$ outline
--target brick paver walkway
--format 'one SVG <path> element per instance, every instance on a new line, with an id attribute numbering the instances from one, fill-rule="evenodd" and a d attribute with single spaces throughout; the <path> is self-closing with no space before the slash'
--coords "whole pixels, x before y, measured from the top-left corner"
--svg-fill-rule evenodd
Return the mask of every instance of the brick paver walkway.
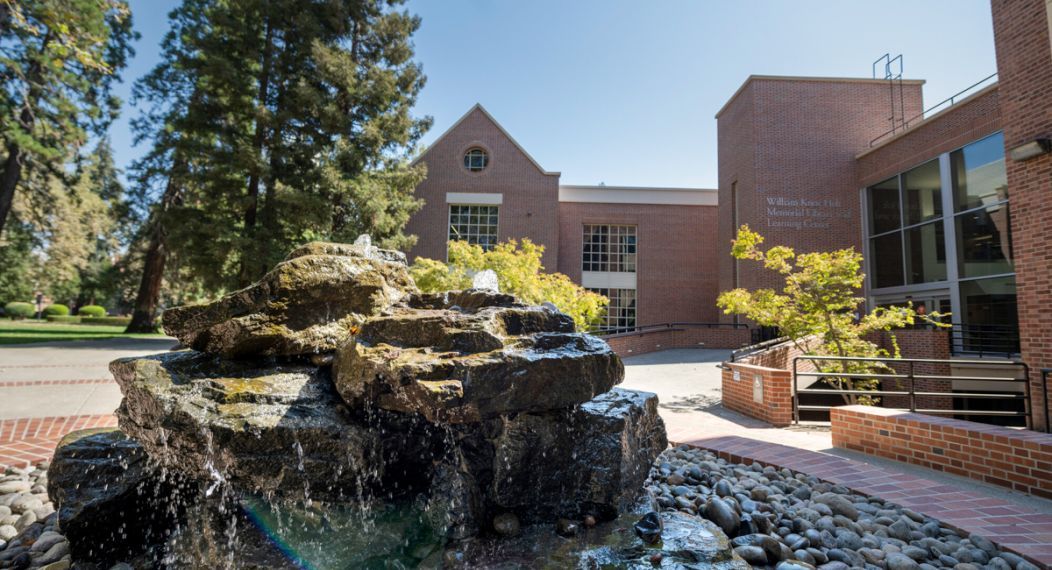
<path id="1" fill-rule="evenodd" d="M 805 473 L 835 484 L 841 484 L 861 494 L 877 496 L 937 519 L 963 533 L 977 533 L 1043 567 L 1052 567 L 1052 514 L 1043 513 L 996 498 L 966 491 L 959 487 L 841 457 L 738 436 L 720 436 L 681 442 L 715 452 L 724 459 L 738 463 L 755 462 Z"/>
<path id="2" fill-rule="evenodd" d="M 112 415 L 82 415 L 74 416 L 14 419 L 0 421 L 0 466 L 10 466 L 22 468 L 50 458 L 58 441 L 67 434 L 76 430 L 99 427 L 112 427 L 117 425 L 117 418 Z"/>

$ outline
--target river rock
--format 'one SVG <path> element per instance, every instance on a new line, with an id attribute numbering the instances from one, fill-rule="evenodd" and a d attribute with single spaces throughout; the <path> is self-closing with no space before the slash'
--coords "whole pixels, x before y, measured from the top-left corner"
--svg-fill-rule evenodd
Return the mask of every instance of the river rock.
<path id="1" fill-rule="evenodd" d="M 505 295 L 471 290 L 450 293 L 440 299 L 435 296 L 419 296 L 407 305 L 393 309 L 392 314 L 368 319 L 354 338 L 338 350 L 334 365 L 334 382 L 346 402 L 354 408 L 373 406 L 396 412 L 419 414 L 436 423 L 468 423 L 516 412 L 535 412 L 567 408 L 587 401 L 620 383 L 625 373 L 621 361 L 602 339 L 574 332 L 573 320 L 566 315 L 543 307 L 528 307 Z"/>
<path id="2" fill-rule="evenodd" d="M 253 356 L 310 354 L 333 351 L 353 334 L 355 327 L 367 316 L 375 315 L 416 290 L 402 256 L 367 246 L 318 243 L 299 248 L 256 283 L 213 302 L 172 308 L 162 314 L 163 329 L 187 347 L 232 358 Z"/>
<path id="3" fill-rule="evenodd" d="M 160 541 L 175 522 L 174 517 L 180 512 L 184 496 L 174 490 L 179 486 L 174 479 L 165 480 L 149 466 L 143 447 L 115 428 L 99 428 L 70 433 L 59 442 L 49 471 L 48 490 L 57 507 L 57 527 L 68 541 L 70 550 L 77 561 L 113 564 L 125 557 L 137 556 L 146 545 Z M 60 542 L 56 540 L 48 547 L 48 551 Z M 44 540 L 48 533 L 44 533 L 37 541 Z"/>
<path id="4" fill-rule="evenodd" d="M 423 483 L 431 467 L 431 435 L 414 429 L 419 422 L 408 416 L 384 414 L 381 409 L 370 415 L 372 423 L 352 416 L 333 388 L 328 369 L 305 365 L 278 365 L 266 362 L 232 361 L 205 354 L 187 351 L 113 361 L 110 367 L 125 396 L 117 412 L 121 429 L 142 444 L 148 455 L 160 465 L 213 485 L 231 483 L 240 489 L 299 498 L 306 494 L 319 499 L 354 496 L 393 477 L 401 481 L 400 491 L 410 491 L 409 482 Z"/>

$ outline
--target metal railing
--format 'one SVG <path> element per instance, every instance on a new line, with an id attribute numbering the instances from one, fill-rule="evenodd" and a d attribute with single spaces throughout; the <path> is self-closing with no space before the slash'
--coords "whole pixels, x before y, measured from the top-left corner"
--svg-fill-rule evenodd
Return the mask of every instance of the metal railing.
<path id="1" fill-rule="evenodd" d="M 1045 431 L 1048 433 L 1052 433 L 1052 419 L 1049 415 L 1050 407 L 1049 408 L 1048 387 L 1048 379 L 1050 374 L 1052 374 L 1052 368 L 1042 368 L 1041 373 L 1042 399 L 1044 415 Z"/>
<path id="2" fill-rule="evenodd" d="M 719 323 L 697 322 L 672 322 L 656 324 L 635 326 L 629 329 L 617 329 L 593 331 L 592 334 L 606 338 L 614 338 L 622 336 L 628 336 L 654 333 L 658 332 L 681 331 L 690 328 L 711 328 L 749 329 L 748 325 L 739 323 Z"/>
<path id="3" fill-rule="evenodd" d="M 887 137 L 909 129 L 911 123 L 930 117 L 931 113 L 943 107 L 949 108 L 958 102 L 964 96 L 970 96 L 973 90 L 998 76 L 999 75 L 995 72 L 960 91 L 948 98 L 926 109 L 922 112 L 910 118 L 900 122 L 898 126 L 893 125 L 893 128 L 883 133 L 870 141 L 869 146 L 874 147 L 878 142 Z"/>
<path id="4" fill-rule="evenodd" d="M 1013 325 L 996 325 L 952 324 L 948 330 L 950 355 L 964 355 L 976 357 L 988 356 L 1006 358 L 1014 358 L 1020 356 L 1020 339 L 1018 327 Z"/>
<path id="5" fill-rule="evenodd" d="M 819 412 L 828 413 L 830 409 L 850 402 L 850 397 L 880 397 L 883 408 L 934 415 L 977 417 L 1023 417 L 1027 428 L 1033 428 L 1033 415 L 1028 365 L 1016 360 L 905 359 L 822 356 L 797 356 L 793 359 L 791 391 L 794 423 L 801 422 L 801 412 Z M 990 409 L 954 408 L 954 399 L 968 402 L 979 400 L 1022 401 L 1022 410 Z M 957 391 L 951 386 L 955 382 L 963 383 L 967 389 L 969 383 L 990 383 L 1023 384 L 1023 390 L 981 391 L 973 388 Z M 881 372 L 823 371 L 822 363 L 838 363 L 846 368 L 852 365 L 867 367 Z M 950 375 L 950 366 L 978 368 L 995 372 L 986 376 Z M 917 399 L 921 397 L 949 398 L 950 408 L 919 407 Z M 950 390 L 940 390 L 917 386 L 918 379 L 951 382 Z M 880 384 L 879 389 L 873 390 L 855 388 L 856 380 L 877 380 Z M 905 398 L 908 407 L 884 406 L 886 397 Z M 932 368 L 946 366 L 946 373 L 919 373 L 916 369 L 919 364 Z M 828 380 L 847 379 L 846 387 L 839 387 Z M 801 362 L 809 362 L 816 370 L 801 370 Z M 844 399 L 833 405 L 814 402 L 833 399 Z M 808 386 L 800 388 L 800 380 L 810 380 Z M 1010 375 L 997 375 L 997 371 L 1014 373 Z M 807 397 L 809 402 L 801 404 L 801 397 Z M 811 388 L 812 384 L 823 387 Z"/>
<path id="6" fill-rule="evenodd" d="M 729 361 L 734 362 L 751 355 L 765 350 L 771 347 L 788 341 L 790 337 L 780 337 L 749 345 L 732 351 Z"/>

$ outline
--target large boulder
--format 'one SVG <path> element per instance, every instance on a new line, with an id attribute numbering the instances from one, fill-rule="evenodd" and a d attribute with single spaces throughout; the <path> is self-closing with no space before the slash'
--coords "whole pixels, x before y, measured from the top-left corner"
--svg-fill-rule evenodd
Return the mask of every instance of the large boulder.
<path id="1" fill-rule="evenodd" d="M 73 558 L 79 562 L 110 564 L 141 555 L 148 545 L 161 543 L 166 539 L 168 531 L 176 525 L 179 515 L 196 494 L 192 485 L 174 476 L 164 476 L 152 467 L 142 446 L 115 428 L 101 428 L 74 432 L 64 437 L 57 446 L 48 474 L 48 493 L 57 506 L 58 528 L 67 538 Z"/>
<path id="2" fill-rule="evenodd" d="M 334 351 L 365 317 L 378 314 L 415 290 L 403 254 L 367 246 L 317 242 L 299 248 L 255 284 L 229 294 L 214 302 L 172 308 L 164 312 L 162 320 L 165 331 L 190 348 L 231 358 L 258 356 L 313 354 Z"/>
<path id="3" fill-rule="evenodd" d="M 162 466 L 215 486 L 230 483 L 240 490 L 294 498 L 305 497 L 336 499 L 359 495 L 397 479 L 403 492 L 426 482 L 430 440 L 423 422 L 404 415 L 375 412 L 367 418 L 354 418 L 334 390 L 326 367 L 226 360 L 205 354 L 186 351 L 140 358 L 114 360 L 110 367 L 125 396 L 117 412 L 121 429 L 142 444 L 149 456 Z"/>
<path id="4" fill-rule="evenodd" d="M 611 389 L 623 379 L 624 371 L 621 361 L 602 339 L 574 332 L 574 323 L 568 316 L 550 308 L 530 307 L 516 302 L 513 297 L 479 290 L 471 290 L 440 295 L 417 295 L 387 315 L 368 319 L 354 338 L 338 350 L 334 364 L 334 380 L 341 395 L 354 408 L 373 406 L 387 410 L 421 415 L 434 423 L 470 423 L 511 413 L 557 410 L 579 405 Z"/>
<path id="5" fill-rule="evenodd" d="M 450 451 L 445 468 L 437 470 L 432 485 L 432 500 L 446 513 L 448 534 L 460 538 L 488 529 L 494 517 L 502 513 L 512 513 L 525 523 L 542 522 L 553 523 L 560 517 L 579 519 L 586 514 L 609 520 L 637 501 L 652 462 L 667 446 L 666 431 L 657 409 L 657 396 L 651 393 L 614 389 L 576 408 L 539 413 L 512 414 L 479 423 L 458 425 L 450 427 Z"/>

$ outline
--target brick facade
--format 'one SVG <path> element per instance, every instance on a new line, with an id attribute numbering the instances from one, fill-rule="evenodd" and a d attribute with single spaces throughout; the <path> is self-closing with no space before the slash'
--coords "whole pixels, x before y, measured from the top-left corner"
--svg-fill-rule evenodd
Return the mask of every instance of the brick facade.
<path id="1" fill-rule="evenodd" d="M 542 262 L 546 270 L 562 272 L 578 283 L 582 283 L 583 224 L 623 224 L 636 226 L 637 243 L 636 294 L 636 326 L 678 322 L 715 322 L 719 319 L 715 301 L 718 291 L 716 249 L 712 247 L 716 234 L 718 212 L 714 199 L 699 198 L 702 194 L 714 198 L 715 191 L 698 189 L 573 187 L 566 200 L 561 199 L 560 173 L 546 171 L 480 106 L 476 105 L 425 151 L 417 161 L 427 166 L 427 178 L 416 188 L 416 195 L 425 201 L 424 207 L 410 219 L 406 232 L 419 236 L 417 243 L 408 253 L 411 260 L 420 256 L 444 261 L 449 231 L 449 205 L 453 202 L 460 204 L 489 203 L 498 207 L 498 241 L 527 238 L 546 247 Z M 469 172 L 464 166 L 463 155 L 472 148 L 481 148 L 488 154 L 489 164 L 479 172 Z M 733 334 L 731 340 L 716 340 L 719 346 L 740 346 Z M 595 202 L 595 196 L 616 196 L 617 203 Z M 655 337 L 636 343 L 642 347 Z M 640 200 L 626 203 L 625 198 L 636 197 Z M 579 201 L 582 194 L 587 195 L 587 201 Z"/>
<path id="2" fill-rule="evenodd" d="M 417 243 L 408 253 L 411 260 L 419 256 L 445 261 L 449 227 L 448 193 L 502 194 L 503 201 L 499 207 L 498 236 L 500 241 L 526 237 L 547 247 L 542 262 L 549 268 L 556 268 L 559 243 L 559 173 L 546 172 L 525 152 L 481 106 L 475 106 L 456 124 L 430 146 L 418 160 L 427 166 L 427 178 L 416 188 L 416 196 L 425 200 L 425 206 L 410 219 L 406 231 L 419 237 Z M 463 154 L 473 147 L 480 147 L 489 154 L 489 165 L 480 172 L 470 172 L 464 168 Z"/>
<path id="3" fill-rule="evenodd" d="M 558 254 L 558 271 L 581 283 L 583 231 L 583 224 L 624 224 L 636 226 L 638 245 L 636 299 L 637 325 L 646 325 L 677 322 L 718 322 L 719 316 L 715 301 L 718 294 L 716 274 L 712 270 L 717 263 L 715 250 L 712 246 L 716 232 L 717 208 L 712 206 L 690 206 L 639 204 L 609 204 L 562 202 L 559 211 L 559 230 L 562 237 Z"/>
<path id="4" fill-rule="evenodd" d="M 994 84 L 972 95 L 943 111 L 915 124 L 901 134 L 881 141 L 877 146 L 864 150 L 857 156 L 855 177 L 859 188 L 869 186 L 935 158 L 943 153 L 955 150 L 967 144 L 995 133 L 1001 129 L 1001 123 L 998 85 Z"/>
<path id="5" fill-rule="evenodd" d="M 1040 393 L 1040 369 L 1052 366 L 1052 252 L 1052 240 L 1052 154 L 1045 154 L 1025 161 L 1006 159 L 1008 186 L 1011 198 L 1011 226 L 1017 289 L 1017 298 L 1022 358 L 1031 367 L 1033 393 Z M 1006 151 L 1041 137 L 1052 136 L 1052 58 L 1047 2 L 1043 0 L 992 0 L 994 33 L 999 77 L 999 96 Z M 1047 427 L 1050 421 L 1043 417 L 1043 406 L 1037 406 L 1036 426 Z"/>
<path id="6" fill-rule="evenodd" d="M 855 178 L 855 155 L 867 148 L 872 140 L 891 128 L 890 83 L 876 80 L 751 76 L 717 115 L 720 221 L 718 234 L 720 291 L 738 286 L 747 288 L 780 287 L 779 277 L 756 263 L 741 263 L 735 272 L 735 261 L 727 254 L 737 226 L 746 224 L 766 237 L 767 244 L 792 246 L 801 252 L 851 247 L 861 250 L 859 190 Z M 900 91 L 896 90 L 894 116 L 899 120 L 919 114 L 922 108 L 921 81 L 905 81 L 900 92 L 904 109 L 898 105 Z"/>
<path id="7" fill-rule="evenodd" d="M 833 409 L 831 416 L 832 440 L 834 446 L 904 462 L 975 479 L 1041 497 L 1052 498 L 1052 435 L 1028 431 L 1022 431 L 958 420 L 864 406 L 845 406 Z"/>

